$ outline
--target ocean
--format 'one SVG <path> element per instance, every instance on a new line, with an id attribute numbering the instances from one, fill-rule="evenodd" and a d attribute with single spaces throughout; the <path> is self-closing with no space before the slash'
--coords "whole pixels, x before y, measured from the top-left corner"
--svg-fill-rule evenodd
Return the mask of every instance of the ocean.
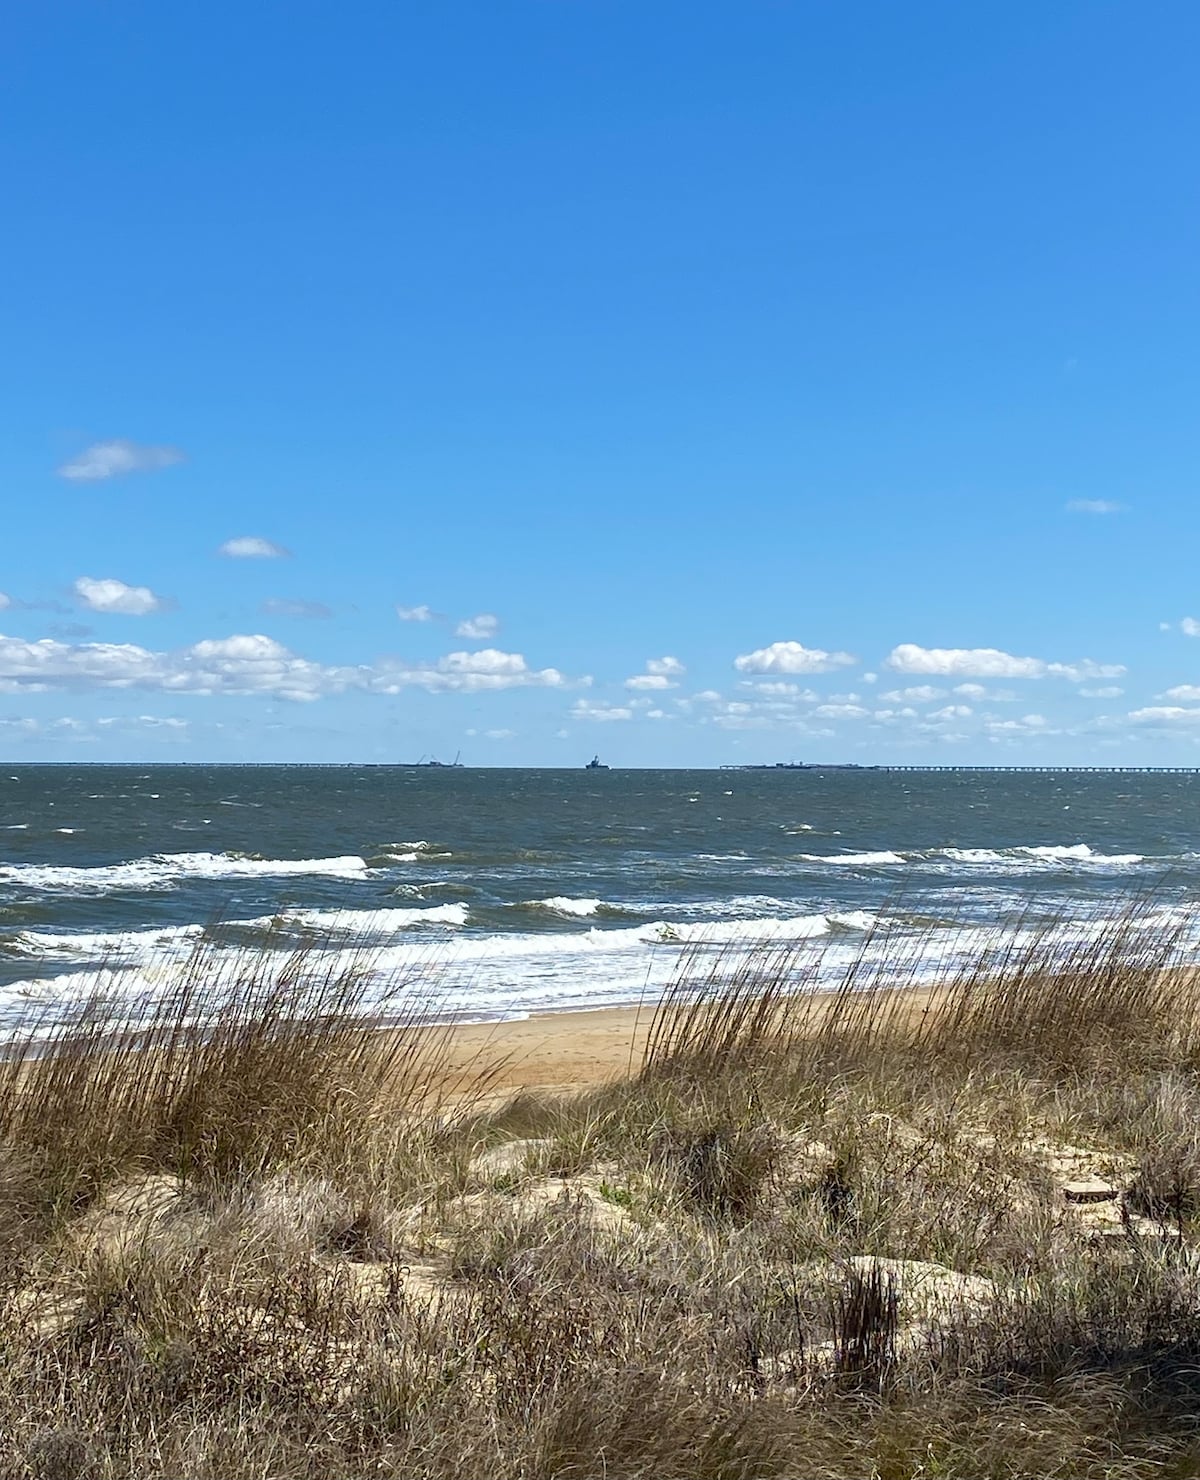
<path id="1" fill-rule="evenodd" d="M 0 766 L 0 1027 L 37 1013 L 69 1014 L 97 991 L 116 1003 L 166 992 L 198 950 L 215 973 L 261 950 L 284 962 L 302 945 L 323 970 L 354 962 L 370 979 L 365 1001 L 381 1008 L 399 992 L 419 990 L 437 1013 L 478 1020 L 646 1000 L 661 992 L 681 966 L 736 948 L 785 947 L 800 987 L 835 981 L 853 958 L 873 953 L 912 980 L 930 979 L 1001 935 L 1051 929 L 1083 940 L 1126 898 L 1139 897 L 1150 921 L 1180 928 L 1186 950 L 1200 949 L 1200 776 L 1137 774 L 1010 774 L 843 771 L 517 770 L 381 766 Z"/>

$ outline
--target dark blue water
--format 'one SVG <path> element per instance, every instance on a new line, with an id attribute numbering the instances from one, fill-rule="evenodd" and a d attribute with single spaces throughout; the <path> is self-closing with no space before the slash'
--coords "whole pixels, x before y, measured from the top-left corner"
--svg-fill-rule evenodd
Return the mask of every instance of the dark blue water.
<path id="1" fill-rule="evenodd" d="M 1200 777 L 1185 775 L 1033 775 L 848 772 L 524 771 L 366 767 L 30 767 L 0 770 L 0 1011 L 30 1001 L 70 1001 L 95 984 L 98 968 L 113 993 L 163 983 L 201 942 L 217 956 L 263 945 L 282 952 L 307 941 L 330 953 L 368 945 L 380 985 L 415 972 L 434 977 L 445 1010 L 480 1015 L 631 1000 L 666 981 L 684 948 L 810 941 L 834 972 L 849 951 L 920 931 L 931 959 L 941 951 L 935 933 L 1051 917 L 1087 927 L 1131 891 L 1151 891 L 1161 909 L 1186 913 L 1200 893 Z"/>

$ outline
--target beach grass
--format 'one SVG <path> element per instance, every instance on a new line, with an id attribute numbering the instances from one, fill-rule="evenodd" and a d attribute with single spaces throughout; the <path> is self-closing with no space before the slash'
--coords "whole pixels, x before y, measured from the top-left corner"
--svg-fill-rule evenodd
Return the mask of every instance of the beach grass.
<path id="1" fill-rule="evenodd" d="M 935 989 L 904 990 L 905 951 L 865 953 L 831 994 L 800 991 L 812 963 L 801 948 L 689 954 L 626 1075 L 572 1092 L 505 1094 L 493 1058 L 470 1084 L 438 1074 L 453 1028 L 430 1028 L 420 981 L 411 984 L 386 1033 L 364 1030 L 364 970 L 322 975 L 320 954 L 252 955 L 213 992 L 202 950 L 151 1003 L 89 1002 L 69 1020 L 32 1021 L 0 1065 L 0 1477 L 251 1480 L 374 1476 L 477 1480 L 722 1480 L 1062 1476 L 1111 1480 L 1200 1474 L 1200 985 L 1152 898 L 1126 902 L 1085 940 L 1014 925 L 1008 938 L 957 953 Z"/>

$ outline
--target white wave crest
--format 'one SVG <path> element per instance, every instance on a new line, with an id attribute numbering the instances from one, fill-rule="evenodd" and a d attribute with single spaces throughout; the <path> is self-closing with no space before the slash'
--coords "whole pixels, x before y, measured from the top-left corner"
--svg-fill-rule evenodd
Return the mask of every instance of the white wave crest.
<path id="1" fill-rule="evenodd" d="M 197 924 L 116 932 L 60 933 L 37 931 L 22 931 L 15 938 L 16 949 L 24 955 L 41 959 L 92 961 L 148 961 L 155 959 L 174 961 L 191 953 L 196 943 L 204 934 L 204 926 Z"/>
<path id="2" fill-rule="evenodd" d="M 881 850 L 833 855 L 801 855 L 805 861 L 847 866 L 870 866 L 903 865 L 907 861 L 899 854 L 889 850 Z"/>
<path id="3" fill-rule="evenodd" d="M 1094 849 L 1089 845 L 1080 843 L 1072 845 L 1024 845 L 1006 849 L 972 848 L 947 848 L 940 850 L 940 856 L 952 862 L 970 865 L 999 866 L 1020 866 L 1067 863 L 1097 866 L 1133 866 L 1146 861 L 1143 854 L 1105 854 Z"/>
<path id="4" fill-rule="evenodd" d="M 573 917 L 589 917 L 595 915 L 602 907 L 602 900 L 594 898 L 577 898 L 565 896 L 554 896 L 533 902 L 534 904 L 552 912 Z"/>
<path id="5" fill-rule="evenodd" d="M 468 906 L 460 903 L 450 903 L 424 908 L 397 908 L 374 910 L 285 910 L 274 916 L 266 916 L 230 923 L 241 928 L 266 930 L 275 927 L 305 930 L 320 934 L 345 936 L 353 941 L 363 941 L 426 925 L 465 926 L 468 916 Z"/>
<path id="6" fill-rule="evenodd" d="M 124 890 L 151 891 L 173 889 L 184 878 L 213 879 L 265 876 L 307 875 L 346 878 L 366 878 L 368 866 L 362 857 L 355 855 L 318 859 L 258 859 L 223 853 L 198 852 L 194 853 L 161 854 L 117 864 L 86 867 L 26 864 L 0 866 L 0 882 L 47 891 L 68 890 L 100 895 Z"/>
<path id="7" fill-rule="evenodd" d="M 1135 854 L 1122 854 L 1108 855 L 1096 852 L 1089 845 L 1081 843 L 1074 845 L 1042 846 L 1021 847 L 1013 851 L 1035 859 L 1050 861 L 1074 861 L 1104 864 L 1129 864 L 1143 861 L 1143 856 Z"/>
<path id="8" fill-rule="evenodd" d="M 660 922 L 639 929 L 640 938 L 667 943 L 725 945 L 799 941 L 824 937 L 834 928 L 869 930 L 876 922 L 876 917 L 865 911 L 809 915 L 778 919 L 748 919 L 713 922 L 674 923 Z"/>

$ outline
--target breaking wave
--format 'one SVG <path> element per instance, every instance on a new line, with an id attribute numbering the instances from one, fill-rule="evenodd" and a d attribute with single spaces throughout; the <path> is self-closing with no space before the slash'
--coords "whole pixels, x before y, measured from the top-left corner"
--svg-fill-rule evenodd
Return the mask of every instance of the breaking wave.
<path id="1" fill-rule="evenodd" d="M 353 879 L 367 877 L 368 865 L 360 855 L 313 859 L 268 859 L 232 853 L 197 853 L 160 854 L 111 865 L 69 866 L 34 864 L 13 864 L 0 866 L 0 882 L 33 889 L 104 894 L 126 891 L 149 891 L 168 890 L 189 879 L 232 879 L 252 877 L 300 875 Z"/>

